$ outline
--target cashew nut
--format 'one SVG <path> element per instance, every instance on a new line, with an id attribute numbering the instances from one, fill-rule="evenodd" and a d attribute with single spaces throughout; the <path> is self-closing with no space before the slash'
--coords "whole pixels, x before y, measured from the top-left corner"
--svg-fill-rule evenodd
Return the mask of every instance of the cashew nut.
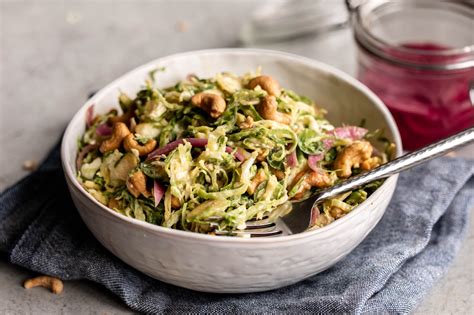
<path id="1" fill-rule="evenodd" d="M 274 79 L 269 76 L 264 75 L 253 78 L 248 84 L 248 88 L 253 89 L 257 86 L 259 86 L 264 90 L 270 95 L 275 96 L 279 96 L 281 91 L 279 83 Z"/>
<path id="2" fill-rule="evenodd" d="M 314 171 L 307 176 L 306 181 L 311 187 L 323 188 L 328 187 L 332 185 L 332 181 L 328 173 L 321 171 L 322 172 Z"/>
<path id="3" fill-rule="evenodd" d="M 260 169 L 250 183 L 247 189 L 247 193 L 250 195 L 253 195 L 256 189 L 262 182 L 266 180 L 266 176 L 264 171 L 261 169 Z"/>
<path id="4" fill-rule="evenodd" d="M 252 117 L 250 116 L 246 116 L 243 121 L 239 122 L 238 125 L 240 129 L 245 129 L 252 128 L 254 121 Z"/>
<path id="5" fill-rule="evenodd" d="M 259 151 L 256 159 L 260 162 L 265 161 L 265 160 L 269 153 L 268 149 L 260 149 Z"/>
<path id="6" fill-rule="evenodd" d="M 340 208 L 336 207 L 332 207 L 329 211 L 330 215 L 335 219 L 338 219 L 342 217 L 346 214 L 346 212 Z"/>
<path id="7" fill-rule="evenodd" d="M 223 97 L 216 94 L 202 92 L 195 95 L 191 98 L 191 104 L 202 109 L 208 113 L 212 118 L 217 118 L 222 115 L 226 108 L 226 103 Z"/>
<path id="8" fill-rule="evenodd" d="M 120 201 L 114 198 L 110 198 L 108 202 L 107 206 L 112 209 L 120 209 L 121 206 Z"/>
<path id="9" fill-rule="evenodd" d="M 314 221 L 314 226 L 321 227 L 325 226 L 329 224 L 335 220 L 332 216 L 324 214 L 321 214 L 317 217 L 315 223 Z"/>
<path id="10" fill-rule="evenodd" d="M 277 111 L 277 107 L 278 105 L 275 96 L 265 96 L 259 105 L 257 105 L 257 110 L 264 119 L 271 120 L 275 121 L 280 123 L 289 125 L 291 122 L 291 117 L 288 115 Z"/>
<path id="11" fill-rule="evenodd" d="M 171 195 L 171 206 L 173 209 L 177 209 L 181 208 L 181 204 L 180 199 L 173 195 Z"/>
<path id="12" fill-rule="evenodd" d="M 122 141 L 126 136 L 130 134 L 130 132 L 126 124 L 122 122 L 116 122 L 113 126 L 111 138 L 108 139 L 102 142 L 100 149 L 101 153 L 105 153 L 119 148 Z"/>
<path id="13" fill-rule="evenodd" d="M 360 166 L 363 170 L 368 171 L 377 167 L 382 163 L 380 162 L 382 162 L 380 158 L 375 156 L 376 157 L 372 157 L 362 162 Z"/>
<path id="14" fill-rule="evenodd" d="M 34 171 L 38 168 L 38 162 L 35 160 L 25 160 L 22 165 L 22 166 L 24 170 L 33 172 Z"/>
<path id="15" fill-rule="evenodd" d="M 373 149 L 372 145 L 366 141 L 356 141 L 343 149 L 343 151 L 338 154 L 334 163 L 334 169 L 336 169 L 337 175 L 340 177 L 345 178 L 349 177 L 352 173 L 352 167 L 359 167 L 362 162 L 369 159 L 371 157 Z"/>
<path id="16" fill-rule="evenodd" d="M 332 185 L 332 180 L 328 173 L 322 171 L 320 172 L 316 171 L 312 171 L 312 172 L 308 174 L 302 183 L 297 192 L 294 196 L 293 199 L 297 200 L 302 198 L 304 196 L 305 192 L 311 189 L 311 187 L 324 188 L 328 187 Z M 306 174 L 305 171 L 303 171 L 296 175 L 293 181 L 296 184 L 300 179 L 300 178 Z"/>
<path id="17" fill-rule="evenodd" d="M 39 286 L 50 289 L 52 293 L 58 294 L 62 293 L 63 289 L 63 284 L 61 280 L 60 279 L 48 276 L 39 276 L 34 278 L 26 280 L 24 283 L 24 288 L 28 289 Z"/>
<path id="18" fill-rule="evenodd" d="M 137 171 L 128 177 L 126 185 L 129 192 L 136 198 L 138 198 L 142 193 L 145 197 L 149 196 L 149 192 L 146 189 L 146 178 L 142 171 Z"/>
<path id="19" fill-rule="evenodd" d="M 113 125 L 114 124 L 118 122 L 126 123 L 134 116 L 136 108 L 136 104 L 132 104 L 125 113 L 120 116 L 114 116 L 109 118 L 109 123 L 110 121 Z"/>
<path id="20" fill-rule="evenodd" d="M 140 145 L 135 139 L 133 134 L 129 133 L 124 139 L 124 142 L 123 142 L 125 150 L 131 152 L 132 148 L 138 151 L 139 156 L 147 155 L 148 154 L 153 151 L 157 143 L 156 140 L 152 139 L 148 140 L 145 145 Z"/>
<path id="21" fill-rule="evenodd" d="M 285 178 L 285 173 L 283 171 L 276 169 L 272 169 L 273 174 L 275 175 L 278 180 L 283 180 L 281 179 Z"/>

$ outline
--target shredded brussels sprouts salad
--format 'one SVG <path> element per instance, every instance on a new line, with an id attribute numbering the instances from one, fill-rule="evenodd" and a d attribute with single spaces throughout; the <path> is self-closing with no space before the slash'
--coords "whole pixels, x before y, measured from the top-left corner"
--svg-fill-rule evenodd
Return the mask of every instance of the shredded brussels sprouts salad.
<path id="1" fill-rule="evenodd" d="M 313 101 L 290 90 L 282 88 L 274 78 L 262 74 L 259 70 L 240 76 L 223 72 L 211 78 L 200 78 L 192 74 L 169 88 L 156 88 L 155 76 L 159 77 L 158 73 L 150 73 L 150 78 L 133 98 L 121 92 L 118 101 L 122 110 L 120 114 L 115 108 L 102 115 L 94 115 L 93 105 L 88 108 L 86 115 L 86 131 L 78 142 L 77 177 L 83 187 L 99 202 L 126 216 L 169 228 L 212 234 L 216 231 L 232 231 L 245 229 L 247 220 L 267 217 L 274 219 L 288 211 L 291 202 L 306 198 L 319 189 L 325 188 L 358 173 L 369 170 L 387 161 L 394 151 L 394 146 L 377 131 L 370 132 L 362 126 L 334 126 L 324 117 L 325 110 L 317 106 Z M 313 219 L 313 228 L 320 228 L 345 215 L 366 199 L 382 182 L 376 182 L 323 203 Z M 370 143 L 378 143 L 378 150 Z"/>

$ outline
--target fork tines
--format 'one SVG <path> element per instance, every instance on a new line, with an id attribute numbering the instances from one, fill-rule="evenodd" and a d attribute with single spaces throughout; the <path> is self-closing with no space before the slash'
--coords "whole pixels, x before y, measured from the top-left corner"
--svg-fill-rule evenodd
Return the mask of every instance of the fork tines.
<path id="1" fill-rule="evenodd" d="M 276 227 L 278 226 L 273 222 L 269 222 L 268 220 L 257 220 L 255 221 L 248 221 L 246 224 L 247 226 L 245 230 L 227 231 L 215 231 L 214 233 L 219 236 L 231 236 L 252 237 L 266 237 L 280 235 L 282 231 Z"/>

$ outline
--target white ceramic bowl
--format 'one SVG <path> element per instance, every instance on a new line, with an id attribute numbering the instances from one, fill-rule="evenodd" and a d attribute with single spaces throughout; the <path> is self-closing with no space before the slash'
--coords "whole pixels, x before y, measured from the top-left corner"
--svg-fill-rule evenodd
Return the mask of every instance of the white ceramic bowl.
<path id="1" fill-rule="evenodd" d="M 358 245 L 380 220 L 393 194 L 397 179 L 396 175 L 390 178 L 362 204 L 346 216 L 321 229 L 300 234 L 273 238 L 248 239 L 211 236 L 165 228 L 126 217 L 100 204 L 80 186 L 75 177 L 75 161 L 77 152 L 76 141 L 84 133 L 86 110 L 93 103 L 97 113 L 104 113 L 113 107 L 118 108 L 117 101 L 119 89 L 133 96 L 143 84 L 150 71 L 158 67 L 166 67 L 165 71 L 157 75 L 159 86 L 170 86 L 190 73 L 205 77 L 221 71 L 229 71 L 239 74 L 254 70 L 261 65 L 264 73 L 273 76 L 285 87 L 310 97 L 329 111 L 329 120 L 336 124 L 359 124 L 365 117 L 368 129 L 383 128 L 387 136 L 395 142 L 400 155 L 401 145 L 399 133 L 392 117 L 382 102 L 364 86 L 352 77 L 327 65 L 298 56 L 272 51 L 249 49 L 220 49 L 185 53 L 157 59 L 128 73 L 101 90 L 82 107 L 73 118 L 64 135 L 61 152 L 64 171 L 72 198 L 83 220 L 98 240 L 110 251 L 126 263 L 152 277 L 169 283 L 199 291 L 226 293 L 238 293 L 264 291 L 289 285 L 316 274 L 330 267 L 345 256 Z"/>

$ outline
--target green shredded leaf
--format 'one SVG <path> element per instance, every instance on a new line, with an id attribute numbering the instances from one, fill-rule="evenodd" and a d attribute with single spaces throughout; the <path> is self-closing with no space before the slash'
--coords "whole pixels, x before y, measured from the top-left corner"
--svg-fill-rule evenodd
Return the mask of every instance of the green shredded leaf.
<path id="1" fill-rule="evenodd" d="M 314 154 L 322 153 L 324 150 L 323 144 L 321 140 L 321 135 L 318 135 L 317 132 L 311 129 L 305 129 L 300 133 L 299 137 L 298 146 L 301 151 L 309 155 Z"/>

